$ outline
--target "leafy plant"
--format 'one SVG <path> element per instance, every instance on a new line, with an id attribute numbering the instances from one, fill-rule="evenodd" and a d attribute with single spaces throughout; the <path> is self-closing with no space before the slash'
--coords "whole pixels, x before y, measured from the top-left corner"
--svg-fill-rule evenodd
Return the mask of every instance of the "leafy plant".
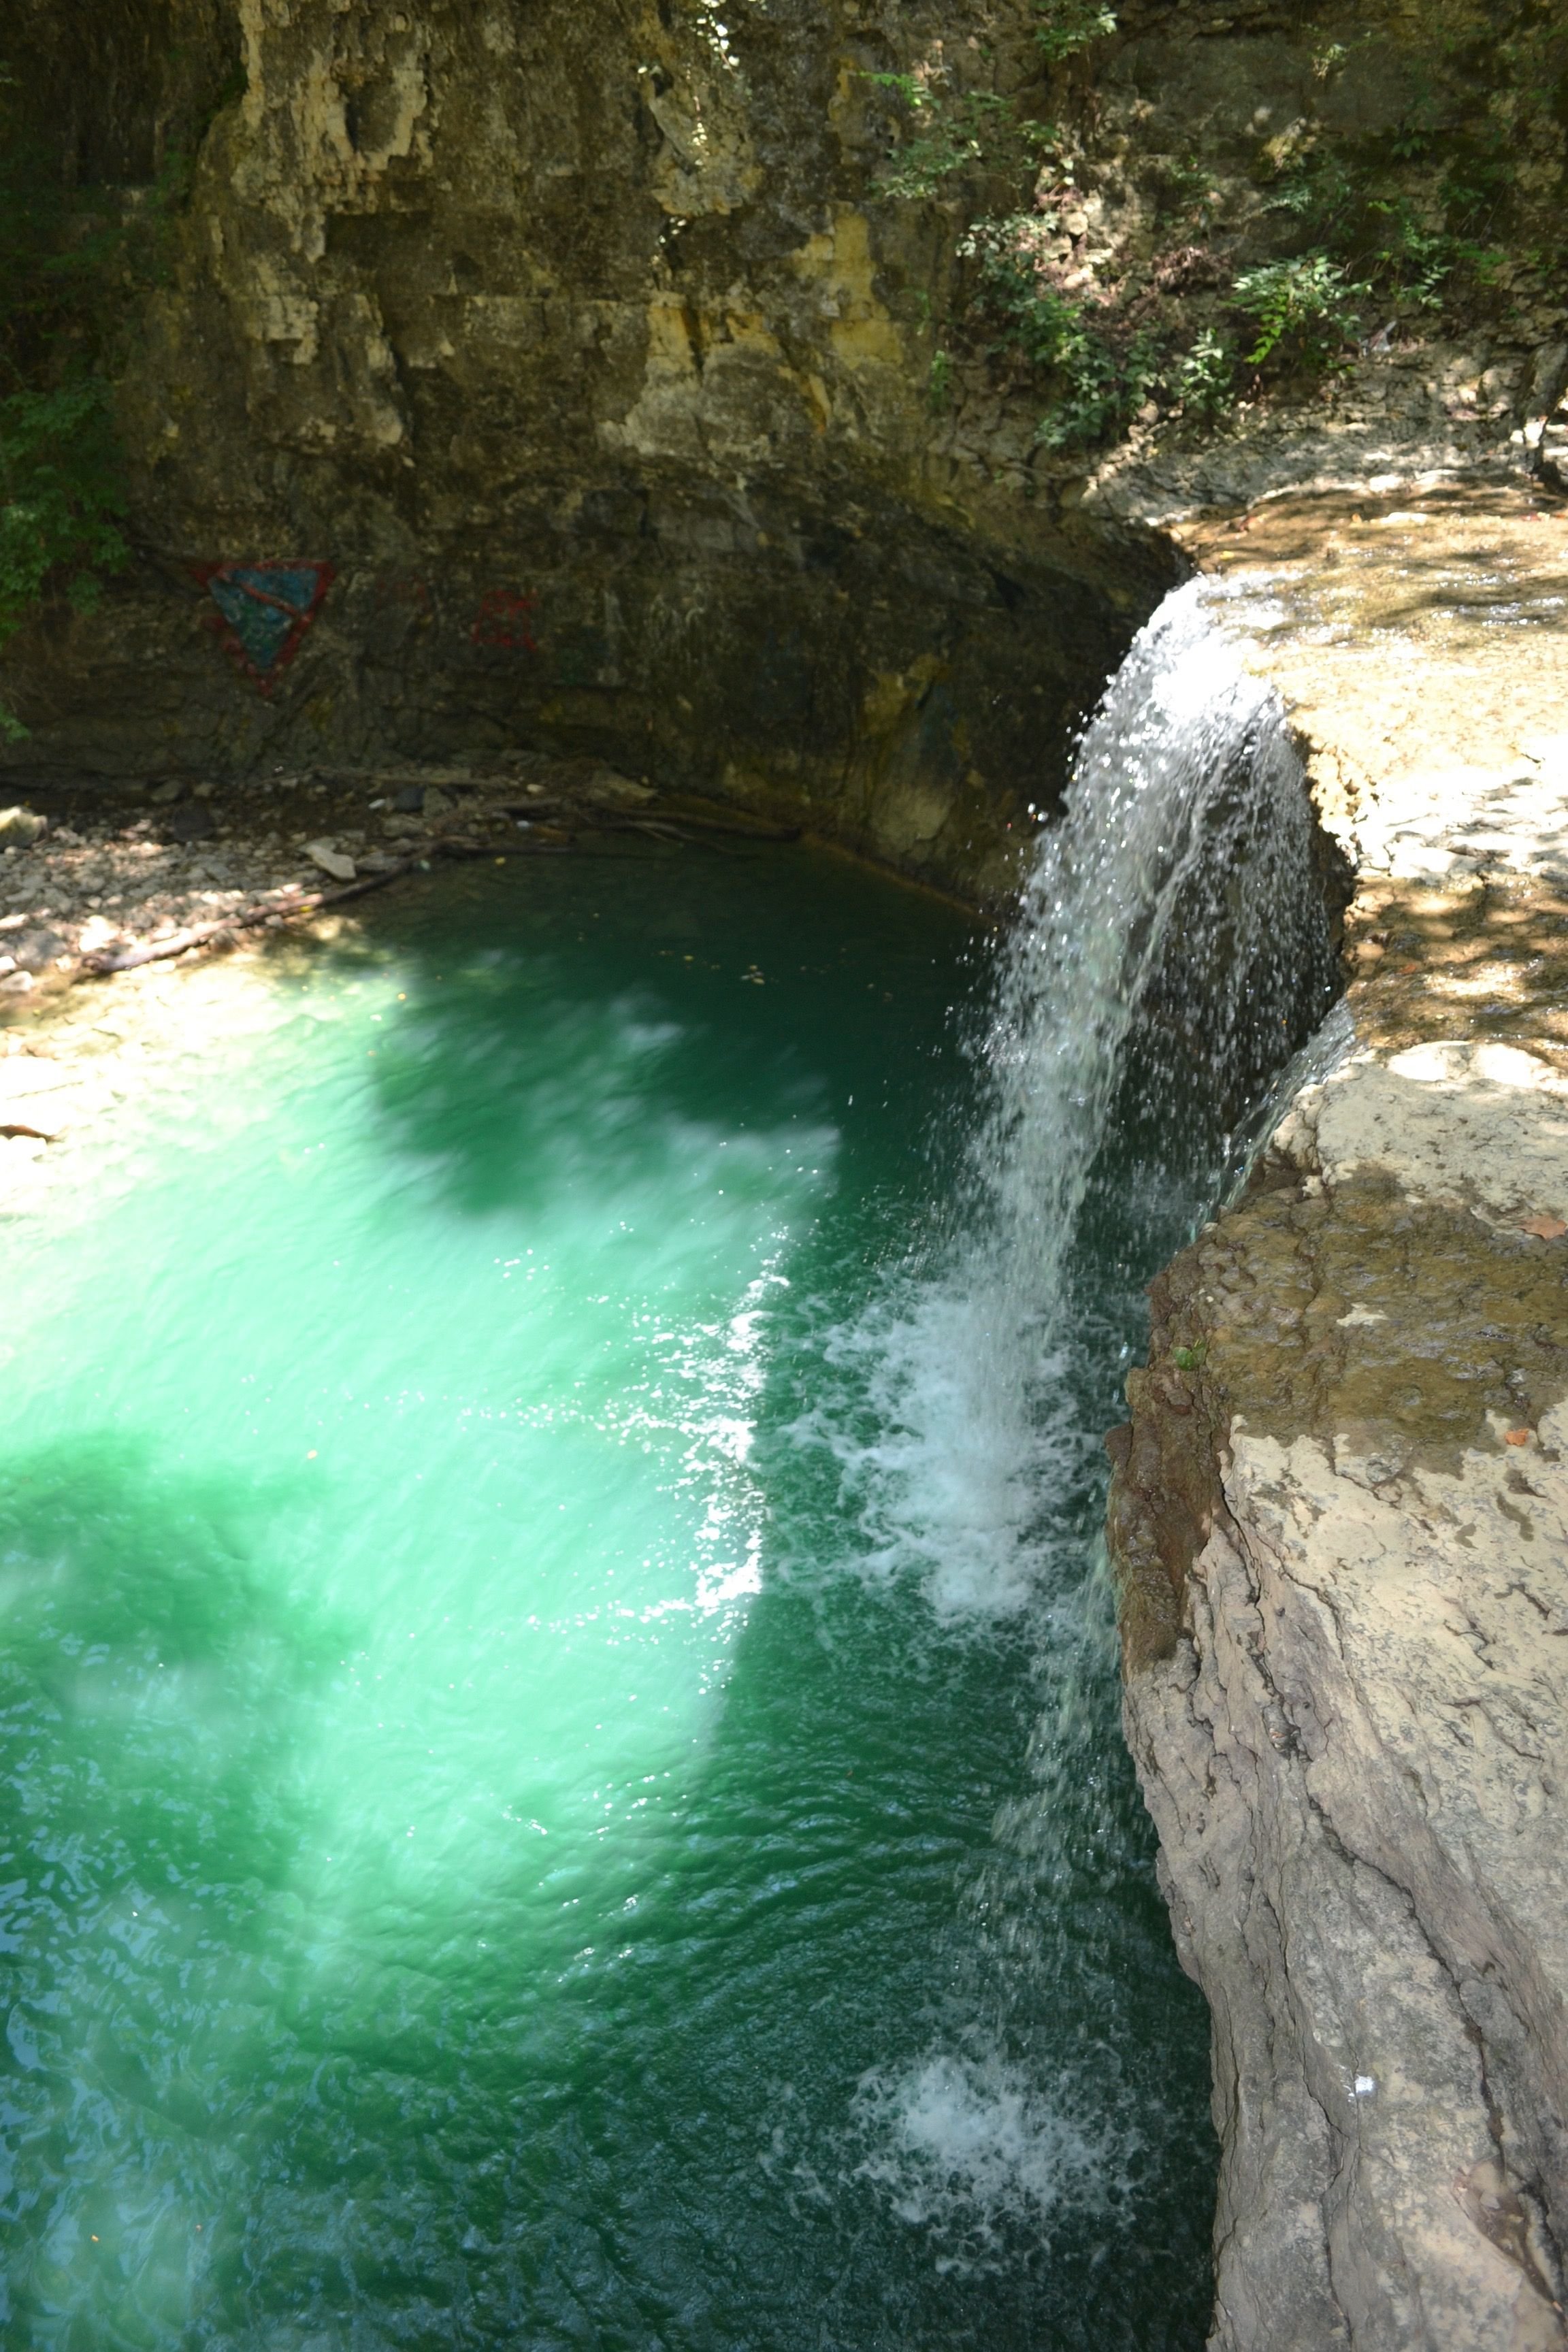
<path id="1" fill-rule="evenodd" d="M 1038 18 L 1035 38 L 1047 58 L 1054 62 L 1062 61 L 1117 30 L 1116 14 L 1100 0 L 1038 0 Z"/>
<path id="2" fill-rule="evenodd" d="M 41 143 L 26 135 L 10 77 L 0 77 L 0 648 L 55 598 L 85 611 L 101 597 L 104 577 L 124 567 L 130 552 L 120 523 L 127 509 L 113 421 L 110 373 L 132 300 L 160 269 L 169 212 L 181 195 L 189 167 L 174 158 L 142 205 L 130 207 L 117 193 L 70 191 Z M 0 730 L 14 740 L 26 730 L 0 705 Z"/>
<path id="3" fill-rule="evenodd" d="M 1222 414 L 1230 404 L 1234 395 L 1234 352 L 1212 328 L 1203 329 L 1189 350 L 1179 358 L 1172 373 L 1171 385 L 1185 414 L 1194 416 L 1212 417 Z"/>
<path id="4" fill-rule="evenodd" d="M 1421 224 L 1405 198 L 1373 199 L 1369 212 L 1386 224 L 1385 232 L 1373 256 L 1374 281 L 1417 309 L 1435 310 L 1442 309 L 1443 289 L 1462 252 L 1454 237 Z"/>
<path id="5" fill-rule="evenodd" d="M 1415 77 L 1415 95 L 1395 128 L 1390 142 L 1390 153 L 1400 162 L 1421 162 L 1426 160 L 1436 149 L 1447 127 L 1442 101 L 1428 74 L 1419 70 Z"/>
<path id="6" fill-rule="evenodd" d="M 1158 349 L 1152 332 L 1121 328 L 1109 304 L 1094 309 L 1062 289 L 1055 281 L 1048 247 L 1052 226 L 1038 214 L 1021 214 L 978 223 L 960 248 L 978 264 L 981 305 L 996 326 L 998 345 L 1021 356 L 1031 367 L 1057 379 L 1057 394 L 1036 432 L 1037 444 L 1056 450 L 1101 443 L 1145 401 L 1159 374 Z"/>
<path id="7" fill-rule="evenodd" d="M 1037 443 L 1055 450 L 1097 446 L 1125 428 L 1160 379 L 1160 358 L 1157 339 L 1148 330 L 1137 330 L 1121 345 L 1085 321 L 1065 353 L 1060 370 L 1065 381 L 1061 393 L 1037 429 Z"/>
<path id="8" fill-rule="evenodd" d="M 1154 160 L 1159 180 L 1159 208 L 1162 220 L 1206 229 L 1215 194 L 1213 167 L 1193 155 L 1174 155 Z"/>
<path id="9" fill-rule="evenodd" d="M 1034 166 L 1054 142 L 1057 135 L 1052 126 L 1022 120 L 1013 100 L 984 90 L 952 94 L 932 86 L 931 77 L 914 74 L 874 73 L 864 77 L 872 85 L 891 91 L 908 110 L 906 135 L 874 183 L 879 194 L 915 200 L 936 195 L 945 180 L 964 170 L 985 169 L 1009 174 Z"/>
<path id="10" fill-rule="evenodd" d="M 1321 246 L 1337 249 L 1352 236 L 1364 193 L 1342 156 L 1331 149 L 1314 146 L 1293 145 L 1278 173 L 1267 210 L 1292 216 Z"/>
<path id="11" fill-rule="evenodd" d="M 1237 278 L 1232 290 L 1239 310 L 1253 321 L 1258 334 L 1255 347 L 1246 354 L 1246 364 L 1261 369 L 1279 356 L 1310 368 L 1326 368 L 1356 341 L 1361 329 L 1357 302 L 1369 289 L 1348 279 L 1344 267 L 1321 251 L 1261 266 Z"/>
<path id="12" fill-rule="evenodd" d="M 29 618 L 47 591 L 61 593 L 76 611 L 90 611 L 102 597 L 102 572 L 121 569 L 129 554 L 118 520 L 126 511 L 107 387 L 100 378 L 86 373 L 49 392 L 19 391 L 0 402 L 0 644 Z"/>

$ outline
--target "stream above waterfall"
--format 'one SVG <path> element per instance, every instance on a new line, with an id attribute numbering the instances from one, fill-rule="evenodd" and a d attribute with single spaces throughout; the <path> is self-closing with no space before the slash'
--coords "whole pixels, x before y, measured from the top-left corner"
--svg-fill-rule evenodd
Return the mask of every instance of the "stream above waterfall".
<path id="1" fill-rule="evenodd" d="M 9 1231 L 0 1504 L 5 1603 L 4 1927 L 11 1972 L 3 2242 L 8 2333 L 34 2347 L 1196 2347 L 1207 2321 L 1214 2170 L 1204 2004 L 1176 1966 L 1119 1717 L 1100 1445 L 1145 1327 L 1142 1285 L 1213 1197 L 1256 1080 L 1301 1037 L 1326 988 L 1321 913 L 1303 895 L 1306 806 L 1258 694 L 1221 674 L 1191 597 L 1148 635 L 1079 758 L 1085 792 L 1044 851 L 1005 950 L 954 909 L 810 849 L 610 853 L 446 876 L 342 938 L 247 966 L 245 1024 L 163 1061 L 97 1150 Z"/>

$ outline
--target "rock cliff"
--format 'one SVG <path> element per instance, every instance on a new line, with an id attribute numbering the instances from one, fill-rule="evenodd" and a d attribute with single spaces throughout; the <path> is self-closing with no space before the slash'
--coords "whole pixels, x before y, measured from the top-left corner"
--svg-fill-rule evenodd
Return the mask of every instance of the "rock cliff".
<path id="1" fill-rule="evenodd" d="M 1005 891 L 1030 815 L 1059 794 L 1072 727 L 1179 566 L 1164 512 L 1332 464 L 1365 471 L 1417 440 L 1472 456 L 1516 429 L 1562 312 L 1543 254 L 1563 177 L 1561 28 L 1529 5 L 1284 9 L 1252 0 L 1137 0 L 1119 14 L 1075 0 L 961 0 L 956 11 L 833 0 L 647 0 L 609 10 L 553 0 L 101 0 L 90 12 L 21 0 L 0 40 L 17 123 L 71 192 L 65 249 L 108 252 L 100 335 L 123 443 L 134 562 L 90 615 L 57 596 L 5 654 L 0 690 L 32 733 L 0 754 L 19 774 L 225 775 L 390 759 L 484 760 L 514 746 L 595 756 L 662 784 L 743 800 L 982 898 Z M 265 693 L 221 652 L 213 566 L 291 562 L 327 592 Z M 139 225 L 135 271 L 111 259 L 125 224 Z"/>
<path id="2" fill-rule="evenodd" d="M 1324 813 L 1359 867 L 1346 943 L 1357 979 L 1247 1190 L 1156 1284 L 1150 1366 L 1131 1379 L 1131 1425 L 1116 1438 L 1110 1530 L 1121 1580 L 1127 1732 L 1156 1823 L 1179 1951 L 1211 2000 L 1222 2167 L 1214 2344 L 1224 2347 L 1561 2346 L 1563 2249 L 1568 2238 L 1568 1906 L 1559 1853 L 1568 1727 L 1568 667 L 1559 622 L 1563 520 L 1521 494 L 1473 498 L 1432 483 L 1360 500 L 1298 499 L 1198 535 L 1210 562 L 1227 549 L 1237 626 L 1256 625 L 1249 656 L 1291 696 Z"/>

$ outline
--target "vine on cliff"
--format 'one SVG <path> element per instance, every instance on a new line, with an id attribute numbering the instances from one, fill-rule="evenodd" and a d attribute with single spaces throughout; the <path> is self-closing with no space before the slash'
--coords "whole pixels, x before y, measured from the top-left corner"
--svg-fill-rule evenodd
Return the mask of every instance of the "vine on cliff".
<path id="1" fill-rule="evenodd" d="M 137 193 L 71 189 L 44 140 L 30 132 L 17 80 L 0 66 L 0 649 L 51 605 L 89 611 L 130 556 L 121 525 L 127 505 L 122 460 L 114 422 L 112 380 L 116 354 L 134 303 L 162 271 L 167 218 L 189 188 L 190 161 L 172 154 L 152 188 Z M 26 732 L 16 717 L 0 703 L 0 733 L 14 739 Z"/>

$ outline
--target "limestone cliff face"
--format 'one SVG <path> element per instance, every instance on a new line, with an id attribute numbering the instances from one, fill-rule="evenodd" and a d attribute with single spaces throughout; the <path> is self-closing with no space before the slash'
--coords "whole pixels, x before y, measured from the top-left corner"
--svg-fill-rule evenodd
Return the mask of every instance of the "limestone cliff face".
<path id="1" fill-rule="evenodd" d="M 868 67 L 887 62 L 886 37 L 831 0 L 734 12 L 690 5 L 620 8 L 418 1 L 238 0 L 243 90 L 218 111 L 121 392 L 144 562 L 104 623 L 40 634 L 13 665 L 36 744 L 26 758 L 143 770 L 484 754 L 530 740 L 808 817 L 899 864 L 984 890 L 1008 877 L 1008 829 L 1059 782 L 1069 719 L 1092 695 L 1173 561 L 1074 536 L 1017 489 L 930 463 L 930 223 L 868 205 Z M 194 561 L 268 557 L 331 562 L 337 579 L 286 692 L 266 706 L 216 664 Z"/>
<path id="2" fill-rule="evenodd" d="M 1072 728 L 1182 559 L 1150 521 L 1199 498 L 1335 458 L 1365 472 L 1414 437 L 1479 447 L 1506 429 L 1560 306 L 1531 257 L 1561 189 L 1563 138 L 1549 82 L 1567 63 L 1527 8 L 1452 0 L 1425 11 L 1132 0 L 1115 37 L 1063 57 L 1039 33 L 1096 16 L 1068 0 L 895 8 L 847 0 L 18 0 L 0 49 L 61 170 L 135 207 L 177 150 L 195 163 L 117 371 L 138 562 L 89 625 L 58 608 L 8 651 L 0 685 L 34 731 L 12 768 L 243 776 L 259 766 L 489 758 L 517 744 L 605 756 L 630 772 L 764 805 L 977 897 L 1006 889 L 1029 809 L 1058 794 Z M 1530 250 L 1488 259 L 1488 320 L 1457 347 L 1420 327 L 1328 381 L 1262 449 L 1252 407 L 1216 424 L 1185 391 L 1179 352 L 1209 321 L 1239 354 L 1252 330 L 1224 309 L 1237 271 L 1315 235 L 1289 207 L 1321 197 L 1310 160 L 1388 151 L 1410 236 L 1434 238 L 1455 153 L 1510 158 L 1506 212 Z M 1057 429 L 1102 362 L 1043 369 L 985 300 L 974 224 L 1003 219 L 1037 286 L 1089 324 L 1130 384 L 1149 336 L 1173 335 L 1165 372 L 1077 444 Z M 218 654 L 196 566 L 269 557 L 331 564 L 332 588 L 287 681 L 266 701 Z M 888 79 L 934 99 L 912 116 Z"/>

